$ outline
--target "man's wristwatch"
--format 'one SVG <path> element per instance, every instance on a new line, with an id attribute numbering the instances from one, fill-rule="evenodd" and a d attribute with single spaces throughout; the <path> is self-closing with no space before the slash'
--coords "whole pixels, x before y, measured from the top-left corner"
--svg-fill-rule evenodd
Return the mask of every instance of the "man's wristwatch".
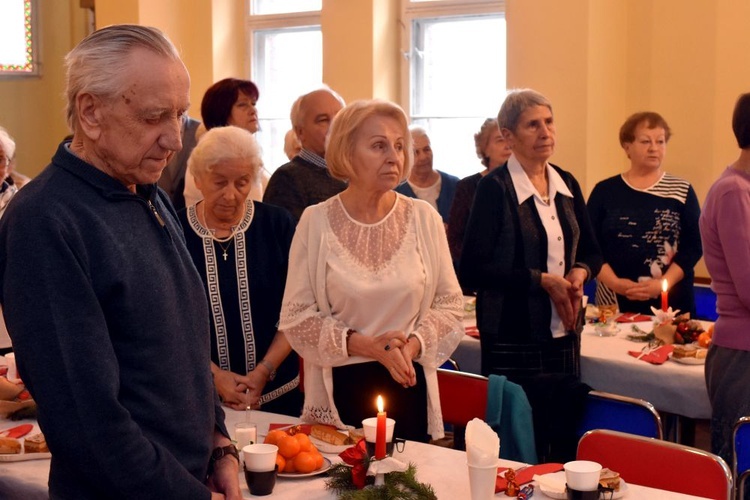
<path id="1" fill-rule="evenodd" d="M 227 456 L 232 456 L 237 460 L 239 465 L 239 453 L 237 448 L 234 444 L 230 444 L 222 447 L 217 447 L 212 451 L 211 456 L 209 463 L 209 469 L 208 471 L 209 475 L 213 472 L 215 463 L 223 458 Z"/>

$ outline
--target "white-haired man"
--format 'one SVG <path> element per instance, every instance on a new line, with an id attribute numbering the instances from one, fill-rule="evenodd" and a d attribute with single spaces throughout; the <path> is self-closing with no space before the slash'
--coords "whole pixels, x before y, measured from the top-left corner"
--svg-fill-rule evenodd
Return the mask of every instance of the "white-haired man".
<path id="1" fill-rule="evenodd" d="M 167 197 L 155 186 L 164 168 L 181 145 L 180 122 L 189 105 L 189 76 L 172 43 L 154 28 L 117 24 L 92 33 L 67 55 L 67 118 L 74 135 L 71 143 L 61 143 L 50 164 L 10 205 L 0 224 L 0 296 L 21 376 L 38 404 L 38 420 L 52 454 L 49 486 L 51 499 L 121 498 L 126 499 L 239 499 L 238 457 L 224 426 L 224 416 L 213 388 L 209 364 L 208 304 L 200 278 L 185 246 L 183 235 Z"/>
<path id="2" fill-rule="evenodd" d="M 331 89 L 323 88 L 304 95 L 294 103 L 291 114 L 294 130 L 302 147 L 301 151 L 288 163 L 280 167 L 273 173 L 264 193 L 263 202 L 286 208 L 297 222 L 306 207 L 322 202 L 344 190 L 346 183 L 331 176 L 328 171 L 325 158 L 326 138 L 331 122 L 344 105 L 343 99 Z"/>

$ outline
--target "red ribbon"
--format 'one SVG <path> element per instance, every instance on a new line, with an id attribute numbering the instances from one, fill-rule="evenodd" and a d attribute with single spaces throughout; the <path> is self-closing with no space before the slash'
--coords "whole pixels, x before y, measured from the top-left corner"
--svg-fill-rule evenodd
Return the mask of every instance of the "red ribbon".
<path id="1" fill-rule="evenodd" d="M 338 455 L 347 464 L 352 466 L 352 483 L 359 489 L 363 489 L 365 485 L 367 472 L 366 461 L 367 463 L 367 454 L 365 444 L 365 440 L 361 439 L 356 445 L 347 449 Z"/>

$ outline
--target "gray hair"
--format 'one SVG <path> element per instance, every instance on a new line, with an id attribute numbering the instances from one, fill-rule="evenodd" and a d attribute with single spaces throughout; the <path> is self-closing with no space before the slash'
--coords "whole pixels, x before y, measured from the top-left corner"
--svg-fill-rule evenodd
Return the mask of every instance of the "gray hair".
<path id="1" fill-rule="evenodd" d="M 491 133 L 498 128 L 498 122 L 496 118 L 487 118 L 483 123 L 478 132 L 474 136 L 475 145 L 477 157 L 481 160 L 481 162 L 485 167 L 489 167 L 490 158 L 485 153 Z"/>
<path id="2" fill-rule="evenodd" d="M 79 94 L 88 93 L 104 98 L 111 98 L 121 90 L 125 70 L 128 63 L 128 55 L 137 48 L 143 48 L 170 59 L 180 61 L 177 50 L 170 40 L 158 29 L 145 26 L 123 24 L 109 26 L 98 30 L 89 35 L 65 56 L 67 75 L 67 83 L 66 87 L 67 107 L 66 114 L 69 127 L 74 133 L 78 122 L 76 99 Z"/>
<path id="3" fill-rule="evenodd" d="M 225 127 L 214 127 L 203 134 L 188 159 L 187 167 L 195 178 L 200 178 L 207 173 L 211 172 L 216 165 L 230 160 L 245 160 L 254 181 L 262 165 L 261 149 L 253 134 L 246 130 L 235 126 L 227 126 Z"/>
<path id="4" fill-rule="evenodd" d="M 531 89 L 516 89 L 509 92 L 502 105 L 499 111 L 497 119 L 500 129 L 507 129 L 515 131 L 521 116 L 528 108 L 539 106 L 546 106 L 552 113 L 552 107 L 550 101 L 540 93 Z"/>
<path id="5" fill-rule="evenodd" d="M 408 129 L 412 137 L 417 136 L 423 137 L 427 137 L 429 141 L 429 136 L 427 130 L 423 126 L 419 125 L 410 125 Z"/>
<path id="6" fill-rule="evenodd" d="M 293 129 L 300 126 L 299 114 L 300 104 L 304 96 L 300 96 L 294 101 L 290 110 L 290 119 Z"/>
<path id="7" fill-rule="evenodd" d="M 7 159 L 8 164 L 14 158 L 16 147 L 15 141 L 13 139 L 9 134 L 6 129 L 0 126 L 0 145 Z"/>

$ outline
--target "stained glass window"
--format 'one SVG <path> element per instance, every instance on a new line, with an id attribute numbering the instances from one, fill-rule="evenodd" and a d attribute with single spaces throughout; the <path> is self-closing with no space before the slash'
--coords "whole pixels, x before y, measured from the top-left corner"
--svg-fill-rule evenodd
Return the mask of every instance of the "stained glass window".
<path id="1" fill-rule="evenodd" d="M 15 75 L 28 75 L 37 74 L 37 66 L 35 58 L 34 22 L 35 6 L 34 0 L 1 0 L 0 5 L 0 76 Z"/>

